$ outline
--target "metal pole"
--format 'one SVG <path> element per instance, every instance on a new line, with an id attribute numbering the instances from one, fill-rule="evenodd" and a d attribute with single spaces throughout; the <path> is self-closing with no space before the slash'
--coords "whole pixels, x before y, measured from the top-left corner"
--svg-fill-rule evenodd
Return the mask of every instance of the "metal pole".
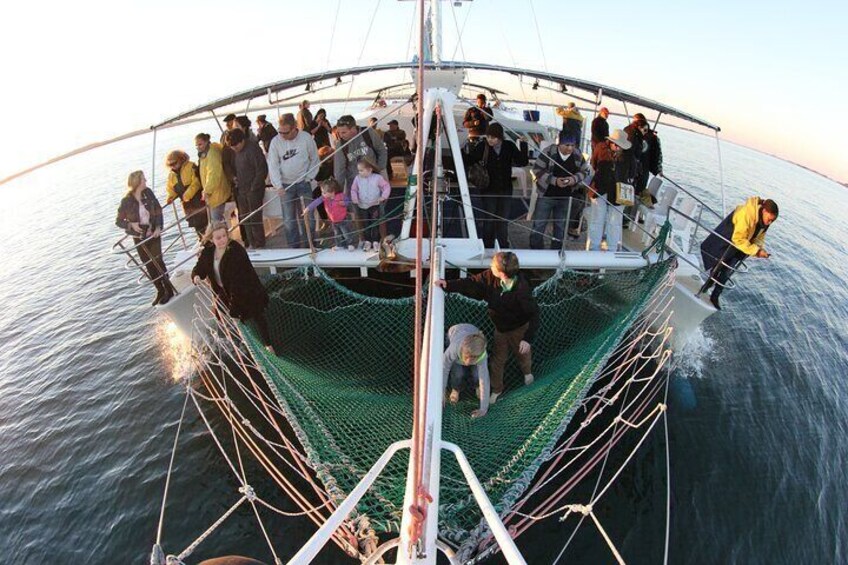
<path id="1" fill-rule="evenodd" d="M 188 248 L 179 218 L 179 214 L 176 206 L 175 201 L 172 200 L 171 202 L 176 220 L 176 224 L 178 229 L 179 234 L 183 244 L 184 250 L 187 250 Z"/>
<path id="2" fill-rule="evenodd" d="M 564 253 L 566 245 L 566 242 L 568 238 L 568 233 L 570 229 L 570 224 L 571 220 L 570 216 L 572 209 L 573 201 L 573 197 L 569 196 L 567 211 L 565 218 L 565 224 L 563 234 L 563 238 L 561 244 L 561 249 Z"/>
<path id="3" fill-rule="evenodd" d="M 313 243 L 309 214 L 303 216 L 304 221 L 304 225 L 310 250 L 310 253 L 314 256 L 316 251 Z M 307 206 L 306 207 L 304 196 L 300 196 L 301 205 L 304 211 L 306 210 Z M 312 215 L 314 218 L 314 213 Z"/>
<path id="4" fill-rule="evenodd" d="M 723 178 L 723 171 L 721 155 L 721 147 L 720 142 L 719 131 L 715 130 L 715 136 L 717 145 L 718 167 L 721 190 L 721 203 L 722 215 L 726 214 L 725 196 L 725 192 Z"/>

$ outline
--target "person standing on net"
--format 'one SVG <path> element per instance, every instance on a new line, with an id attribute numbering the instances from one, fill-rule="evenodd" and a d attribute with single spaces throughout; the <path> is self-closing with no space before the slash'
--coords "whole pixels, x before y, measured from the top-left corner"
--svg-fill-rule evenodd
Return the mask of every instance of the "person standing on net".
<path id="1" fill-rule="evenodd" d="M 434 283 L 448 292 L 458 292 L 487 303 L 489 316 L 494 326 L 493 350 L 490 363 L 491 377 L 490 404 L 494 404 L 504 390 L 504 371 L 508 352 L 512 351 L 524 376 L 525 386 L 533 383 L 531 345 L 539 327 L 539 310 L 528 279 L 520 271 L 518 258 L 513 252 L 498 252 L 493 257 L 490 269 L 466 279 L 438 280 Z"/>
<path id="2" fill-rule="evenodd" d="M 319 171 L 319 163 L 317 147 L 313 138 L 310 134 L 297 128 L 294 115 L 289 112 L 280 116 L 278 134 L 272 142 L 267 158 L 269 174 L 272 185 L 280 193 L 284 225 L 288 248 L 302 248 L 306 246 L 305 226 L 301 227 L 302 205 L 312 201 L 312 191 L 311 182 Z M 309 221 L 307 217 L 302 221 Z"/>
<path id="3" fill-rule="evenodd" d="M 484 416 L 488 411 L 490 392 L 490 380 L 486 355 L 487 340 L 482 332 L 472 324 L 458 324 L 451 327 L 447 333 L 449 344 L 443 355 L 443 380 L 450 388 L 449 399 L 452 405 L 458 402 L 461 390 L 465 388 L 475 391 L 480 403 L 479 408 L 471 413 L 472 419 Z"/>

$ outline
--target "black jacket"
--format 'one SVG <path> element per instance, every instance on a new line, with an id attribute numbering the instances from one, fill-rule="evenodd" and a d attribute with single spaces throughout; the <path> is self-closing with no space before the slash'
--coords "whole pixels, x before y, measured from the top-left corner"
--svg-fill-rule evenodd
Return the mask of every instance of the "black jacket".
<path id="1" fill-rule="evenodd" d="M 598 115 L 592 122 L 591 126 L 592 138 L 592 142 L 593 144 L 605 141 L 609 134 L 609 125 L 606 119 Z"/>
<path id="2" fill-rule="evenodd" d="M 474 136 L 481 136 L 485 135 L 486 130 L 490 121 L 493 120 L 493 110 L 488 106 L 481 108 L 476 105 L 468 108 L 464 116 L 463 125 L 468 131 L 469 135 Z"/>
<path id="3" fill-rule="evenodd" d="M 469 297 L 487 301 L 489 315 L 496 329 L 500 332 L 506 332 L 514 330 L 529 322 L 529 327 L 523 339 L 531 344 L 539 327 L 539 309 L 528 280 L 523 274 L 519 273 L 515 285 L 511 291 L 503 292 L 499 278 L 495 277 L 490 269 L 471 277 L 446 281 L 446 292 L 459 292 Z"/>
<path id="4" fill-rule="evenodd" d="M 278 133 L 274 126 L 266 122 L 263 126 L 258 135 L 258 137 L 266 153 L 269 151 L 271 142 Z"/>
<path id="5" fill-rule="evenodd" d="M 466 158 L 466 170 L 475 163 L 482 161 L 488 146 L 488 152 L 486 159 L 486 167 L 489 177 L 489 187 L 483 192 L 491 194 L 502 194 L 511 195 L 513 190 L 512 185 L 512 166 L 520 167 L 528 165 L 528 148 L 526 142 L 521 141 L 521 150 L 511 141 L 507 140 L 502 141 L 499 155 L 485 140 L 477 143 Z"/>
<path id="6" fill-rule="evenodd" d="M 266 159 L 257 143 L 251 140 L 246 140 L 241 151 L 235 154 L 235 167 L 239 193 L 243 195 L 256 192 L 264 192 L 265 186 L 265 180 L 268 174 L 268 168 Z"/>
<path id="7" fill-rule="evenodd" d="M 616 183 L 620 182 L 633 185 L 635 181 L 637 170 L 637 164 L 634 157 L 626 152 L 621 152 L 617 158 L 607 144 L 603 143 L 598 145 L 593 153 L 591 162 L 595 175 L 592 182 L 592 186 L 599 196 L 606 196 L 609 203 L 615 204 L 616 196 Z"/>
<path id="8" fill-rule="evenodd" d="M 267 292 L 258 277 L 244 248 L 237 241 L 230 241 L 221 259 L 220 266 L 220 271 L 222 286 L 218 284 L 214 274 L 214 258 L 215 246 L 210 242 L 205 245 L 192 272 L 192 280 L 195 276 L 209 280 L 212 289 L 227 307 L 232 316 L 245 320 L 254 318 L 264 310 L 269 301 Z"/>
<path id="9" fill-rule="evenodd" d="M 117 227 L 123 229 L 127 234 L 139 237 L 142 235 L 131 229 L 129 224 L 134 222 L 140 224 L 138 204 L 131 191 L 123 197 L 119 206 L 115 223 Z M 141 197 L 141 201 L 147 210 L 150 216 L 150 221 L 149 226 L 151 230 L 159 229 L 163 229 L 163 219 L 162 208 L 155 195 L 150 188 L 145 188 L 142 192 Z"/>

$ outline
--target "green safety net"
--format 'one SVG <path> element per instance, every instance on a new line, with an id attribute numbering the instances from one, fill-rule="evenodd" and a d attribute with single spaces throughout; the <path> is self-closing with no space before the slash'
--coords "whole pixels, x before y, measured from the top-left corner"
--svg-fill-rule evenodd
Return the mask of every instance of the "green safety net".
<path id="1" fill-rule="evenodd" d="M 342 501 L 391 443 L 411 437 L 414 303 L 412 299 L 388 299 L 362 295 L 343 287 L 317 268 L 309 267 L 273 276 L 266 281 L 271 299 L 267 313 L 273 344 L 279 356 L 267 354 L 253 327 L 243 327 L 251 351 L 304 448 L 310 465 L 335 501 Z M 518 366 L 510 359 L 505 376 L 506 392 L 483 418 L 471 419 L 471 412 L 479 406 L 473 391 L 464 391 L 459 404 L 444 406 L 443 438 L 460 446 L 499 512 L 509 509 L 526 489 L 612 352 L 670 270 L 671 262 L 666 261 L 638 270 L 600 275 L 561 271 L 535 289 L 542 319 L 533 350 L 534 385 L 525 387 Z M 454 457 L 443 454 L 440 497 L 440 535 L 459 544 L 481 523 L 481 515 Z M 367 516 L 376 532 L 399 532 L 409 454 L 402 450 L 392 461 L 357 507 L 358 516 Z M 457 323 L 475 323 L 491 340 L 493 329 L 484 303 L 456 294 L 447 294 L 445 306 L 445 328 Z"/>

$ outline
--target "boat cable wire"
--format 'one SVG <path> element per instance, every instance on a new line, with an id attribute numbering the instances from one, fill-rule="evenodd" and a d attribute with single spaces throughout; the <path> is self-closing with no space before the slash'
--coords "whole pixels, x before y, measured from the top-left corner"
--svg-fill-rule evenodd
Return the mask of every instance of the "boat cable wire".
<path id="1" fill-rule="evenodd" d="M 341 0 L 337 0 L 336 8 L 328 44 L 327 59 L 326 58 L 325 68 L 329 68 L 334 40 L 335 36 L 337 23 L 341 4 Z"/>
<path id="2" fill-rule="evenodd" d="M 457 49 L 459 49 L 463 60 L 467 60 L 464 50 L 462 42 L 462 33 L 464 29 L 464 21 L 462 29 L 460 29 L 455 7 L 454 2 L 450 2 L 451 11 L 457 34 L 456 46 L 455 47 L 452 59 L 454 59 L 456 54 Z M 467 20 L 467 14 L 466 16 L 466 22 Z"/>
<path id="3" fill-rule="evenodd" d="M 361 49 L 355 66 L 359 68 L 363 57 L 379 8 L 381 0 L 377 0 L 369 22 L 365 37 L 362 43 Z M 346 113 L 349 100 L 356 77 L 352 75 L 350 80 L 348 92 L 345 98 L 342 113 Z"/>
<path id="4" fill-rule="evenodd" d="M 161 545 L 161 541 L 163 529 L 165 509 L 167 502 L 169 492 L 170 480 L 172 473 L 179 439 L 183 422 L 188 404 L 189 396 L 189 388 L 187 384 L 186 389 L 186 393 L 174 440 L 166 478 L 162 502 L 160 510 L 159 523 L 157 528 L 156 545 Z"/>
<path id="5" fill-rule="evenodd" d="M 668 425 L 668 412 L 666 409 L 663 413 L 664 438 L 666 473 L 666 511 L 665 530 L 664 551 L 663 564 L 668 565 L 669 553 L 670 531 L 671 507 L 671 483 L 670 462 L 670 449 Z M 669 374 L 665 382 L 664 401 L 667 406 L 668 398 L 669 386 L 671 375 Z"/>
<path id="6" fill-rule="evenodd" d="M 456 59 L 457 52 L 462 46 L 461 42 L 461 38 L 463 37 L 466 26 L 469 19 L 470 13 L 474 6 L 473 2 L 470 2 L 467 7 L 466 13 L 461 27 L 459 30 L 459 34 L 457 44 L 452 55 L 452 59 Z M 454 15 L 455 21 L 457 17 Z M 465 56 L 463 52 L 463 59 Z M 451 4 L 453 10 L 453 4 Z"/>

